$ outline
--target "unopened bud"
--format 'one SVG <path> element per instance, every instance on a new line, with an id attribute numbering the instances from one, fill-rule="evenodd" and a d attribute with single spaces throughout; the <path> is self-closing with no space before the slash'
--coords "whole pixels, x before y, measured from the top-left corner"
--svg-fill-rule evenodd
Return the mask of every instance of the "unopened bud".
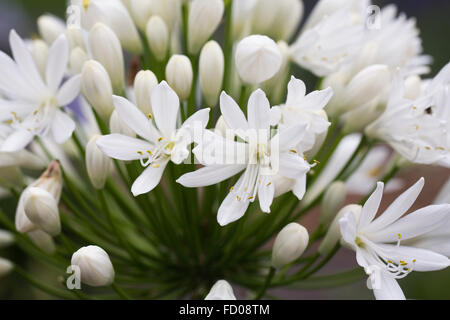
<path id="1" fill-rule="evenodd" d="M 103 65 L 105 69 L 108 73 L 115 93 L 121 93 L 124 87 L 124 61 L 122 49 L 120 42 L 115 33 L 107 26 L 98 22 L 89 32 L 88 40 L 91 54 L 94 59 Z"/>
<path id="2" fill-rule="evenodd" d="M 60 35 L 65 33 L 66 28 L 66 24 L 62 20 L 55 16 L 48 14 L 46 14 L 39 17 L 37 21 L 38 30 L 40 35 L 44 39 L 47 44 L 52 44 Z"/>
<path id="3" fill-rule="evenodd" d="M 251 35 L 240 41 L 236 48 L 235 59 L 236 67 L 239 75 L 242 79 L 244 81 L 251 84 L 259 84 L 271 78 L 280 70 L 282 63 L 282 55 L 277 45 L 273 40 L 266 36 L 258 35 Z"/>
<path id="4" fill-rule="evenodd" d="M 199 64 L 199 68 L 200 86 L 208 106 L 215 106 L 218 100 L 222 85 L 224 70 L 224 54 L 219 44 L 214 41 L 208 41 L 203 48 L 200 55 Z"/>
<path id="5" fill-rule="evenodd" d="M 152 1 L 146 0 L 127 0 L 129 1 L 129 5 L 128 7 L 131 14 L 135 22 L 139 29 L 144 30 L 145 30 L 147 23 L 152 15 Z"/>
<path id="6" fill-rule="evenodd" d="M 81 281 L 86 284 L 95 287 L 106 286 L 113 283 L 115 274 L 113 266 L 107 253 L 100 247 L 91 245 L 81 248 L 72 255 L 71 264 L 80 267 Z"/>
<path id="7" fill-rule="evenodd" d="M 337 181 L 332 183 L 325 193 L 322 201 L 320 217 L 320 224 L 324 226 L 328 225 L 332 220 L 344 203 L 346 196 L 347 192 L 345 183 L 341 181 Z"/>
<path id="8" fill-rule="evenodd" d="M 134 91 L 138 108 L 146 115 L 152 114 L 151 97 L 151 93 L 153 88 L 158 84 L 158 80 L 153 72 L 149 70 L 142 70 L 136 75 L 134 83 Z"/>
<path id="9" fill-rule="evenodd" d="M 308 244 L 309 240 L 309 236 L 307 231 L 304 227 L 297 223 L 290 223 L 283 228 L 277 236 L 274 243 L 272 253 L 272 263 L 273 267 L 277 268 L 281 268 L 299 258 L 304 252 Z"/>
<path id="10" fill-rule="evenodd" d="M 113 164 L 111 159 L 108 157 L 97 147 L 96 142 L 100 136 L 96 135 L 91 138 L 86 146 L 86 166 L 88 175 L 93 186 L 97 189 L 102 189 L 112 169 Z"/>
<path id="11" fill-rule="evenodd" d="M 82 80 L 81 91 L 84 97 L 99 115 L 104 119 L 108 119 L 114 109 L 112 98 L 113 92 L 110 79 L 108 73 L 102 65 L 96 61 L 90 60 L 84 64 L 82 72 Z"/>
<path id="12" fill-rule="evenodd" d="M 34 60 L 37 66 L 42 78 L 45 78 L 47 62 L 49 50 L 47 43 L 42 40 L 37 39 L 39 40 L 33 40 L 31 48 L 31 52 Z"/>
<path id="13" fill-rule="evenodd" d="M 0 277 L 4 277 L 5 276 L 9 273 L 10 273 L 13 268 L 13 266 L 12 262 L 6 259 L 0 257 Z"/>
<path id="14" fill-rule="evenodd" d="M 53 236 L 58 235 L 61 230 L 61 226 L 57 203 L 54 197 L 50 193 L 43 189 L 35 187 L 27 189 L 27 192 L 26 200 L 24 206 L 25 213 L 29 220 L 37 227 Z"/>
<path id="15" fill-rule="evenodd" d="M 404 98 L 406 99 L 413 100 L 417 99 L 420 95 L 421 91 L 422 82 L 420 77 L 416 75 L 413 75 L 408 77 L 405 81 L 404 86 Z"/>
<path id="16" fill-rule="evenodd" d="M 146 28 L 146 34 L 150 49 L 155 57 L 158 61 L 162 61 L 165 59 L 168 52 L 169 40 L 169 31 L 164 21 L 161 17 L 157 16 L 152 16 L 148 22 Z"/>
<path id="17" fill-rule="evenodd" d="M 186 100 L 190 95 L 193 79 L 193 73 L 192 66 L 190 60 L 186 56 L 182 55 L 173 55 L 170 59 L 167 65 L 166 70 L 166 78 L 168 83 L 172 89 L 176 92 L 180 99 L 182 101 Z"/>
<path id="18" fill-rule="evenodd" d="M 222 0 L 193 0 L 190 5 L 188 23 L 188 51 L 192 54 L 197 54 L 203 45 L 211 36 L 215 31 L 219 25 L 223 15 L 224 9 L 224 4 Z"/>
<path id="19" fill-rule="evenodd" d="M 33 243 L 39 248 L 43 251 L 48 254 L 53 254 L 56 250 L 55 244 L 52 237 L 48 234 L 40 229 L 36 229 L 36 230 L 28 232 L 27 234 Z"/>
<path id="20" fill-rule="evenodd" d="M 358 220 L 363 206 L 353 204 L 352 205 L 348 205 L 342 208 L 338 213 L 331 224 L 323 240 L 318 249 L 319 253 L 324 256 L 330 253 L 339 241 L 341 237 L 339 221 L 345 214 L 349 212 L 353 213 Z"/>
<path id="21" fill-rule="evenodd" d="M 208 294 L 205 298 L 205 300 L 236 300 L 233 290 L 231 286 L 227 281 L 223 280 L 218 280 L 213 286 Z"/>
<path id="22" fill-rule="evenodd" d="M 8 246 L 14 242 L 14 237 L 12 233 L 8 231 L 4 230 L 0 230 L 0 248 L 3 248 Z"/>
<path id="23" fill-rule="evenodd" d="M 79 47 L 77 47 L 71 51 L 69 63 L 70 72 L 73 74 L 78 74 L 82 73 L 82 72 L 84 65 L 88 60 L 88 56 L 84 50 Z"/>

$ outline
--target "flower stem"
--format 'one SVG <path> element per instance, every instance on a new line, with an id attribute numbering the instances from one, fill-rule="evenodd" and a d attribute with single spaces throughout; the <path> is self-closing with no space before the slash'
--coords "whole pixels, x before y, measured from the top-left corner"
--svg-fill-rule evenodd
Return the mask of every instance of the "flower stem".
<path id="1" fill-rule="evenodd" d="M 255 298 L 255 300 L 260 300 L 264 295 L 272 280 L 276 272 L 276 269 L 273 267 L 271 267 L 265 281 L 263 286 Z"/>

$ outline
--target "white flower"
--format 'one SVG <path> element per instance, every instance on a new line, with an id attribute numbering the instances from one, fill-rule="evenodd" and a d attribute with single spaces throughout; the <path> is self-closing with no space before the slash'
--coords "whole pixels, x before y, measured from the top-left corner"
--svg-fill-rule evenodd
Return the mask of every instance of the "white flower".
<path id="1" fill-rule="evenodd" d="M 13 268 L 14 267 L 11 261 L 8 260 L 1 257 L 0 258 L 0 277 L 6 276 Z"/>
<path id="2" fill-rule="evenodd" d="M 245 38 L 239 42 L 236 49 L 235 58 L 236 67 L 240 77 L 246 82 L 252 84 L 258 84 L 267 80 L 274 76 L 280 68 L 282 63 L 282 56 L 278 47 L 274 41 L 267 36 L 257 35 L 252 35 Z"/>
<path id="3" fill-rule="evenodd" d="M 27 217 L 34 225 L 52 236 L 58 235 L 61 231 L 61 225 L 60 221 L 57 201 L 49 192 L 41 188 L 35 187 L 31 187 L 26 190 L 24 205 L 24 210 Z"/>
<path id="4" fill-rule="evenodd" d="M 352 60 L 362 45 L 363 33 L 363 25 L 352 20 L 353 14 L 351 5 L 346 5 L 341 9 L 324 18 L 318 23 L 312 27 L 304 30 L 296 41 L 291 47 L 291 53 L 293 61 L 320 77 L 328 75 L 334 72 L 345 63 Z"/>
<path id="5" fill-rule="evenodd" d="M 402 156 L 411 162 L 425 164 L 450 164 L 450 114 L 449 110 L 450 98 L 448 87 L 448 81 L 450 81 L 450 63 L 436 77 L 428 86 L 427 90 L 418 98 L 414 100 L 404 99 L 404 83 L 402 75 L 398 73 L 394 79 L 386 110 L 378 119 L 366 128 L 365 132 L 369 137 L 379 139 L 386 142 Z"/>
<path id="6" fill-rule="evenodd" d="M 280 231 L 275 240 L 272 251 L 272 265 L 276 268 L 281 268 L 299 258 L 304 252 L 308 244 L 309 240 L 309 235 L 307 229 L 301 225 L 297 223 L 291 223 L 287 225 Z"/>
<path id="7" fill-rule="evenodd" d="M 319 221 L 321 225 L 326 226 L 331 222 L 340 209 L 344 203 L 347 195 L 347 189 L 344 182 L 340 181 L 335 181 L 329 186 L 323 196 L 323 199 L 321 203 L 320 217 Z"/>
<path id="8" fill-rule="evenodd" d="M 350 177 L 346 182 L 347 188 L 349 193 L 365 195 L 372 191 L 376 184 L 385 173 L 387 168 L 386 164 L 389 163 L 391 152 L 386 146 L 374 146 L 369 152 L 358 168 Z M 392 192 L 400 189 L 403 185 L 402 181 L 397 178 L 393 178 L 387 184 L 385 190 L 387 192 Z"/>
<path id="9" fill-rule="evenodd" d="M 75 128 L 75 122 L 59 108 L 72 102 L 79 93 L 80 83 L 80 76 L 73 76 L 60 87 L 67 65 L 69 52 L 66 38 L 62 36 L 55 40 L 50 49 L 47 64 L 45 82 L 41 76 L 35 62 L 23 41 L 13 29 L 10 34 L 10 45 L 15 60 L 0 52 L 0 63 L 2 70 L 0 77 L 0 91 L 6 98 L 0 100 L 1 109 L 0 114 L 0 121 L 9 122 L 14 131 L 2 144 L 1 150 L 9 152 L 21 150 L 37 135 L 44 137 L 50 134 L 57 143 L 62 143 L 70 138 Z"/>
<path id="10" fill-rule="evenodd" d="M 14 242 L 14 238 L 13 234 L 8 231 L 0 229 L 0 248 L 3 248 L 8 246 Z"/>
<path id="11" fill-rule="evenodd" d="M 148 70 L 142 70 L 137 73 L 134 82 L 134 91 L 136 99 L 136 103 L 140 110 L 145 114 L 152 113 L 151 100 L 151 95 L 153 88 L 158 85 L 158 81 L 155 75 L 152 71 Z"/>
<path id="12" fill-rule="evenodd" d="M 237 40 L 248 35 L 250 33 L 252 18 L 256 4 L 258 3 L 258 0 L 234 0 L 232 6 L 232 29 L 233 39 Z"/>
<path id="13" fill-rule="evenodd" d="M 66 25 L 63 20 L 57 17 L 50 14 L 44 14 L 38 18 L 37 22 L 37 26 L 39 31 L 39 33 L 47 44 L 52 44 L 60 35 L 65 34 L 66 30 Z"/>
<path id="14" fill-rule="evenodd" d="M 350 212 L 346 214 L 339 220 L 343 243 L 347 245 L 356 252 L 357 263 L 364 268 L 366 272 L 371 275 L 372 288 L 377 299 L 404 299 L 403 293 L 396 280 L 404 277 L 412 271 L 430 271 L 444 269 L 450 265 L 450 261 L 447 257 L 429 250 L 407 245 L 402 242 L 431 232 L 450 220 L 450 205 L 434 205 L 422 208 L 402 217 L 415 201 L 424 185 L 424 178 L 420 180 L 396 199 L 379 217 L 375 219 L 381 201 L 383 190 L 383 183 L 379 182 L 376 189 L 364 205 L 359 218 Z"/>
<path id="15" fill-rule="evenodd" d="M 434 202 L 436 204 L 441 204 L 450 203 L 450 178 L 449 178 L 444 185 L 439 192 L 439 193 Z"/>
<path id="16" fill-rule="evenodd" d="M 153 113 L 145 116 L 137 107 L 127 100 L 121 97 L 115 96 L 113 98 L 116 111 L 125 124 L 143 139 L 134 138 L 119 134 L 112 134 L 101 137 L 97 142 L 98 147 L 109 157 L 124 161 L 139 160 L 142 166 L 146 168 L 142 174 L 137 178 L 132 187 L 132 193 L 136 196 L 150 191 L 157 186 L 169 161 L 179 164 L 189 156 L 188 146 L 192 143 L 192 136 L 188 133 L 192 126 L 200 124 L 204 128 L 208 121 L 209 109 L 202 109 L 187 119 L 183 125 L 177 129 L 177 122 L 180 105 L 178 97 L 174 91 L 164 81 L 154 88 L 151 96 Z M 156 127 L 151 123 L 154 118 Z"/>
<path id="17" fill-rule="evenodd" d="M 110 158 L 109 158 L 98 148 L 96 143 L 100 136 L 95 134 L 89 141 L 86 147 L 86 167 L 88 175 L 92 184 L 96 189 L 100 189 L 104 188 L 105 183 L 113 167 L 113 164 Z"/>
<path id="18" fill-rule="evenodd" d="M 311 92 L 306 96 L 306 87 L 303 81 L 292 76 L 288 84 L 288 90 L 286 103 L 280 106 L 282 112 L 281 125 L 286 126 L 291 126 L 295 124 L 304 124 L 307 130 L 302 142 L 305 147 L 305 151 L 310 150 L 315 144 L 317 136 L 323 133 L 327 132 L 330 123 L 327 118 L 327 116 L 323 109 L 330 100 L 333 94 L 333 90 L 330 88 L 323 90 Z"/>
<path id="19" fill-rule="evenodd" d="M 224 57 L 223 52 L 219 44 L 214 41 L 208 41 L 201 50 L 199 61 L 199 76 L 201 89 L 206 102 L 209 106 L 215 106 L 219 96 L 222 85 L 224 70 Z"/>
<path id="20" fill-rule="evenodd" d="M 183 101 L 187 99 L 191 93 L 192 84 L 193 80 L 193 72 L 192 65 L 188 57 L 184 55 L 173 55 L 169 60 L 167 64 L 165 72 L 167 81 L 169 84 L 178 95 L 181 101 Z"/>
<path id="21" fill-rule="evenodd" d="M 101 247 L 91 245 L 90 246 L 82 247 L 72 255 L 71 264 L 80 268 L 81 281 L 86 284 L 93 287 L 106 286 L 112 284 L 114 281 L 115 274 L 113 266 L 107 253 Z"/>
<path id="22" fill-rule="evenodd" d="M 223 280 L 218 280 L 213 286 L 208 294 L 205 298 L 205 300 L 236 300 L 233 290 L 231 286 L 227 281 Z"/>
<path id="23" fill-rule="evenodd" d="M 224 9 L 224 5 L 223 0 L 194 0 L 190 2 L 188 22 L 188 50 L 190 54 L 197 54 L 200 50 L 204 43 L 208 40 L 218 27 L 223 15 Z"/>
<path id="24" fill-rule="evenodd" d="M 275 187 L 272 180 L 277 173 L 284 177 L 296 180 L 301 187 L 296 194 L 299 199 L 303 197 L 306 181 L 306 174 L 311 167 L 298 152 L 295 148 L 300 145 L 305 132 L 305 125 L 296 125 L 283 130 L 272 136 L 270 128 L 278 123 L 279 117 L 279 108 L 271 108 L 268 100 L 262 90 L 258 89 L 250 96 L 248 104 L 248 120 L 234 100 L 223 91 L 220 100 L 220 108 L 226 123 L 243 142 L 235 142 L 207 130 L 203 133 L 207 137 L 193 150 L 200 162 L 207 165 L 195 172 L 187 173 L 176 181 L 187 187 L 195 187 L 212 185 L 229 178 L 244 170 L 244 172 L 224 200 L 219 208 L 217 217 L 219 224 L 223 226 L 239 219 L 243 216 L 249 205 L 258 197 L 261 210 L 268 213 L 274 197 Z M 208 153 L 210 149 L 214 151 L 214 155 L 210 158 Z"/>
<path id="25" fill-rule="evenodd" d="M 169 40 L 169 31 L 163 19 L 158 16 L 152 16 L 148 21 L 146 28 L 146 34 L 150 49 L 157 60 L 162 62 L 165 58 L 168 52 Z"/>

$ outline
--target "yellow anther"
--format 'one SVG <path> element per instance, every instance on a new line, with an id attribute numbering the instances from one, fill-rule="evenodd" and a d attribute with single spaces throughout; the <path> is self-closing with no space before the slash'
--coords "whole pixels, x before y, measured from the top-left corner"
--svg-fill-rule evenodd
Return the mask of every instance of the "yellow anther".
<path id="1" fill-rule="evenodd" d="M 153 119 L 153 117 L 152 113 L 149 113 L 148 116 L 149 119 Z"/>
<path id="2" fill-rule="evenodd" d="M 416 259 L 413 259 L 412 262 L 415 263 L 416 261 Z"/>
<path id="3" fill-rule="evenodd" d="M 445 151 L 445 148 L 440 146 L 439 146 L 435 148 L 442 151 Z"/>
<path id="4" fill-rule="evenodd" d="M 158 168 L 161 166 L 158 164 L 154 164 L 153 166 L 154 168 Z"/>
<path id="5" fill-rule="evenodd" d="M 265 185 L 268 186 L 269 186 L 273 183 L 271 182 L 270 182 Z"/>
<path id="6" fill-rule="evenodd" d="M 290 152 L 296 154 L 297 154 L 297 151 L 293 149 L 291 149 Z"/>
<path id="7" fill-rule="evenodd" d="M 417 110 L 417 106 L 413 106 L 413 109 L 416 110 Z"/>
<path id="8" fill-rule="evenodd" d="M 38 110 L 35 110 L 33 113 L 33 115 L 36 115 L 38 112 Z"/>
<path id="9" fill-rule="evenodd" d="M 149 150 L 146 150 L 146 152 L 150 155 L 154 154 Z"/>
<path id="10" fill-rule="evenodd" d="M 237 196 L 236 197 L 238 201 L 241 201 L 241 197 Z"/>
<path id="11" fill-rule="evenodd" d="M 391 260 L 387 260 L 388 263 L 392 264 L 394 262 Z"/>
<path id="12" fill-rule="evenodd" d="M 143 152 L 141 151 L 137 151 L 137 152 L 139 155 L 143 155 Z"/>
<path id="13" fill-rule="evenodd" d="M 402 236 L 399 232 L 397 235 L 399 240 L 400 238 L 401 240 Z"/>
<path id="14" fill-rule="evenodd" d="M 244 189 L 244 192 L 247 192 L 248 188 L 246 186 Z"/>
<path id="15" fill-rule="evenodd" d="M 161 142 L 163 139 L 163 137 L 159 137 L 161 138 L 158 138 L 158 142 Z"/>
<path id="16" fill-rule="evenodd" d="M 319 164 L 321 163 L 317 160 L 313 160 L 313 161 L 315 164 Z"/>
<path id="17" fill-rule="evenodd" d="M 90 0 L 83 0 L 83 7 L 86 11 L 90 3 Z"/>
<path id="18" fill-rule="evenodd" d="M 427 146 L 425 146 L 426 151 L 427 150 L 431 150 L 431 147 Z"/>
<path id="19" fill-rule="evenodd" d="M 249 199 L 247 200 L 251 200 L 255 197 L 251 196 L 247 198 Z"/>
<path id="20" fill-rule="evenodd" d="M 18 117 L 16 112 L 12 112 L 12 114 L 15 120 L 16 119 L 17 121 Z"/>
<path id="21" fill-rule="evenodd" d="M 230 192 L 232 192 L 234 190 L 234 186 L 232 186 L 229 191 Z"/>

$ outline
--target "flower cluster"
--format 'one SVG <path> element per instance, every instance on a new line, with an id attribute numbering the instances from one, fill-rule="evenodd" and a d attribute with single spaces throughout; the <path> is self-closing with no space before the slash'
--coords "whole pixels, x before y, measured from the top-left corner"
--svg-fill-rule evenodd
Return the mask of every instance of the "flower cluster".
<path id="1" fill-rule="evenodd" d="M 449 267 L 450 209 L 447 187 L 435 204 L 406 214 L 424 186 L 423 178 L 398 197 L 377 219 L 385 182 L 387 191 L 396 191 L 404 187 L 396 172 L 416 164 L 450 166 L 450 63 L 432 79 L 421 78 L 429 71 L 430 57 L 424 54 L 415 21 L 388 5 L 374 16 L 368 15 L 369 0 L 334 1 L 320 0 L 297 32 L 303 16 L 302 0 L 82 0 L 69 2 L 67 22 L 47 14 L 38 19 L 39 39 L 22 39 L 13 29 L 10 33 L 11 57 L 0 51 L 0 185 L 17 200 L 14 225 L 7 214 L 0 210 L 0 223 L 12 231 L 20 248 L 64 272 L 69 264 L 82 283 L 91 286 L 109 286 L 119 297 L 236 299 L 229 281 L 247 288 L 257 299 L 264 297 L 268 288 L 315 280 L 314 275 L 343 246 L 356 251 L 356 259 L 377 299 L 406 298 L 396 281 L 414 271 L 435 271 Z M 320 204 L 320 224 L 311 234 L 297 220 Z M 314 91 L 307 90 L 307 84 L 290 74 L 294 64 L 318 77 Z M 88 297 L 87 293 L 71 291 L 68 278 L 65 286 L 48 292 L 61 298 Z M 0 276 L 13 269 L 29 280 L 27 271 L 0 257 Z M 345 205 L 347 192 L 364 196 L 360 204 Z M 0 245 L 12 242 L 12 233 L 0 233 Z M 316 241 L 322 241 L 317 251 L 302 259 Z M 272 251 L 263 246 L 276 235 Z M 296 272 L 286 272 L 301 264 Z"/>

